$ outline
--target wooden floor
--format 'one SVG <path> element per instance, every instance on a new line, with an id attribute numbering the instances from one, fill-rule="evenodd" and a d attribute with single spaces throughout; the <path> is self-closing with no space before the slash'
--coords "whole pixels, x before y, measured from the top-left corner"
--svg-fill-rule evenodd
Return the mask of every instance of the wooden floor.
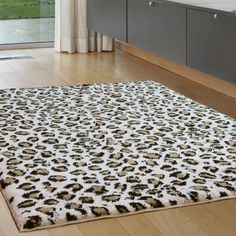
<path id="1" fill-rule="evenodd" d="M 119 51 L 115 53 L 89 54 L 74 54 L 72 55 L 55 53 L 53 49 L 34 49 L 35 50 L 0 51 L 0 56 L 5 55 L 31 55 L 34 59 L 24 60 L 0 61 L 0 88 L 21 87 L 37 87 L 53 85 L 65 85 L 91 83 L 118 82 L 138 80 L 154 80 L 199 102 L 207 105 L 221 112 L 236 118 L 236 101 L 231 97 L 227 96 L 227 91 L 222 94 L 184 78 L 141 60 Z M 29 233 L 18 233 L 17 229 L 4 200 L 0 193 L 0 236 L 94 236 L 129 236 L 133 235 L 137 236 L 160 235 L 173 236 L 177 235 L 184 236 L 203 236 L 207 235 L 218 236 L 225 236 L 236 235 L 236 199 L 195 206 L 181 208 L 112 219 L 85 223 L 69 226 L 56 228 Z"/>

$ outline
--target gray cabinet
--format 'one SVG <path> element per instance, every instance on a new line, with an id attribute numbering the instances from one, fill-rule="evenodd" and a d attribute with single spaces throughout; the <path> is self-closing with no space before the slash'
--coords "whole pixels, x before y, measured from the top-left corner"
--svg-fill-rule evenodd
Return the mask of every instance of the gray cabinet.
<path id="1" fill-rule="evenodd" d="M 128 0 L 128 43 L 132 44 L 163 57 L 170 59 L 182 64 L 186 64 L 186 8 L 175 4 L 171 4 L 167 2 L 150 2 L 146 0 Z"/>
<path id="2" fill-rule="evenodd" d="M 187 39 L 188 50 L 187 57 L 187 65 L 191 67 L 199 70 L 235 83 L 236 83 L 236 18 L 228 16 L 220 15 L 215 14 L 198 10 L 188 9 L 187 28 Z"/>
<path id="3" fill-rule="evenodd" d="M 125 0 L 87 0 L 88 16 L 88 28 L 95 31 L 102 33 L 105 35 L 116 38 L 117 39 L 126 42 L 126 21 L 127 23 L 126 14 L 126 7 L 127 1 Z"/>
<path id="4" fill-rule="evenodd" d="M 204 72 L 231 82 L 236 83 L 236 19 L 233 14 L 204 8 L 161 0 L 150 1 L 146 0 L 87 0 L 88 10 L 88 28 L 119 40 L 134 45 L 157 55 Z"/>

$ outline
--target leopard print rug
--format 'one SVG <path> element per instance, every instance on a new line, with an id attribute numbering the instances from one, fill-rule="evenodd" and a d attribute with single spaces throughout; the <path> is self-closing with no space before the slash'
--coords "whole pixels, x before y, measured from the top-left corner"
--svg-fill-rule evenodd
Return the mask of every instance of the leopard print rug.
<path id="1" fill-rule="evenodd" d="M 64 224 L 158 209 L 185 205 L 227 198 L 236 197 L 236 124 L 235 120 L 176 93 L 163 86 L 151 81 L 113 84 L 101 84 L 25 89 L 14 89 L 0 90 L 0 179 L 1 189 L 19 229 L 25 231 L 60 224 Z"/>

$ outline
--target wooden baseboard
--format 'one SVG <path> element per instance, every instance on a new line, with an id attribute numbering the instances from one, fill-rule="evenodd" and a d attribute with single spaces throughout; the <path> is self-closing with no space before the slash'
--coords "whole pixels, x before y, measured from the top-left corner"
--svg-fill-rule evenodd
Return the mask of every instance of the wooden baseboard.
<path id="1" fill-rule="evenodd" d="M 169 60 L 165 59 L 164 59 L 153 54 L 136 47 L 122 42 L 117 41 L 116 44 L 116 48 L 132 55 L 140 58 L 165 69 L 172 72 L 189 79 L 208 87 L 226 95 L 231 97 L 236 98 L 236 85 L 232 83 L 223 80 L 209 75 L 190 68 L 189 67 L 177 64 Z"/>

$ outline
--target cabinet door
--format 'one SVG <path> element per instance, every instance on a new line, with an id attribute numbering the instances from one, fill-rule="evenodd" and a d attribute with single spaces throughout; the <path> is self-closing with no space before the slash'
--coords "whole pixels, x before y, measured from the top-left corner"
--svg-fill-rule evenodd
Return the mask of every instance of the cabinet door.
<path id="1" fill-rule="evenodd" d="M 186 8 L 173 4 L 166 2 L 152 2 L 145 0 L 128 0 L 128 42 L 139 47 L 163 57 L 171 59 L 182 64 L 186 64 Z"/>
<path id="2" fill-rule="evenodd" d="M 188 35 L 187 64 L 191 67 L 221 78 L 227 80 L 227 81 L 236 83 L 236 18 L 228 16 L 219 15 L 212 13 L 205 12 L 198 10 L 188 9 L 188 30 L 187 28 Z"/>
<path id="3" fill-rule="evenodd" d="M 88 29 L 96 31 L 108 36 L 113 37 L 119 40 L 126 42 L 126 0 L 87 0 L 88 16 Z"/>

